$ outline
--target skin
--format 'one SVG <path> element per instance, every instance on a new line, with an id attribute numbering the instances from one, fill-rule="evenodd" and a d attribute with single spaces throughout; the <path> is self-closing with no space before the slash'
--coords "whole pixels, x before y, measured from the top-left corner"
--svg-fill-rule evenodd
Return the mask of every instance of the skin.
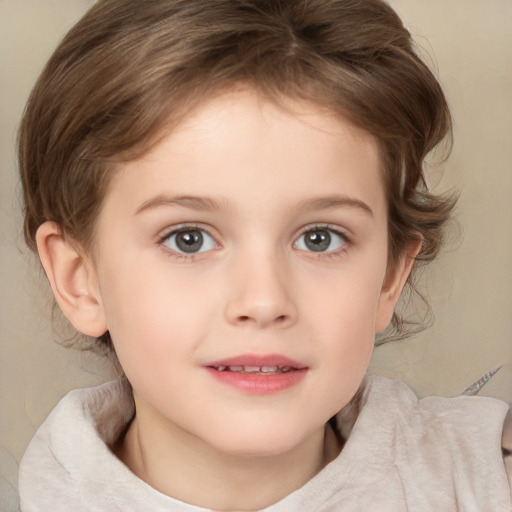
<path id="1" fill-rule="evenodd" d="M 325 422 L 354 397 L 368 366 L 376 334 L 387 326 L 413 260 L 405 254 L 395 269 L 388 270 L 386 202 L 377 142 L 368 134 L 314 105 L 289 100 L 283 110 L 248 89 L 237 89 L 203 104 L 177 129 L 142 158 L 119 166 L 99 217 L 93 253 L 85 255 L 74 250 L 54 223 L 44 223 L 37 235 L 40 254 L 60 306 L 74 325 L 81 331 L 94 337 L 109 329 L 122 366 L 134 390 L 136 416 L 116 450 L 119 457 L 138 476 L 163 493 L 192 504 L 218 510 L 256 510 L 276 502 L 308 481 L 341 450 Z M 307 367 L 303 380 L 283 391 L 262 396 L 247 393 L 219 382 L 204 368 L 207 363 L 244 354 L 277 354 L 291 358 Z M 194 254 L 180 254 L 173 232 L 182 229 L 205 230 L 202 250 Z M 332 242 L 325 251 L 314 252 L 305 242 L 304 232 L 316 234 L 328 230 Z"/>

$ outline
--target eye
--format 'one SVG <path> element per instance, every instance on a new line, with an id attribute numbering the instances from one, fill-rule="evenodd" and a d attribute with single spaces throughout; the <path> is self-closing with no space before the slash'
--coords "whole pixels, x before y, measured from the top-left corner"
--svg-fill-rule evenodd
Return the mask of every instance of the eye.
<path id="1" fill-rule="evenodd" d="M 163 239 L 162 243 L 174 251 L 180 253 L 191 254 L 205 252 L 213 249 L 218 246 L 212 236 L 202 229 L 190 229 L 184 228 L 172 232 Z"/>
<path id="2" fill-rule="evenodd" d="M 320 253 L 321 252 L 330 252 L 335 251 L 343 247 L 347 242 L 346 237 L 336 230 L 325 228 L 315 228 L 305 231 L 298 239 L 294 245 L 297 249 L 307 251 Z"/>

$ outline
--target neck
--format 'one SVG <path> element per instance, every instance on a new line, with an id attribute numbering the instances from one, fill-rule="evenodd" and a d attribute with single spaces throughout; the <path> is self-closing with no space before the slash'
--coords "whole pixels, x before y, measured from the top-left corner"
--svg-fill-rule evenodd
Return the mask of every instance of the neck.
<path id="1" fill-rule="evenodd" d="M 329 426 L 313 434 L 298 447 L 288 452 L 269 456 L 242 456 L 223 453 L 208 445 L 199 439 L 182 432 L 178 435 L 161 429 L 148 428 L 144 421 L 136 415 L 124 438 L 115 450 L 118 457 L 140 478 L 160 492 L 186 503 L 220 511 L 234 510 L 252 511 L 264 508 L 279 501 L 292 492 L 305 484 L 339 453 L 340 447 L 335 435 Z"/>

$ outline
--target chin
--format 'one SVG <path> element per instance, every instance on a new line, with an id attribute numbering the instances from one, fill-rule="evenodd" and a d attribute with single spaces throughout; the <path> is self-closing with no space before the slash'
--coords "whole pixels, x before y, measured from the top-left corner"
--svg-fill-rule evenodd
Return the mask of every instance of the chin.
<path id="1" fill-rule="evenodd" d="M 257 425 L 253 425 L 252 428 L 248 428 L 234 432 L 228 432 L 223 436 L 212 441 L 210 444 L 216 447 L 217 450 L 230 456 L 247 458 L 268 457 L 280 456 L 292 451 L 302 444 L 307 442 L 309 435 L 298 436 L 296 430 L 293 431 L 285 429 L 264 429 Z"/>

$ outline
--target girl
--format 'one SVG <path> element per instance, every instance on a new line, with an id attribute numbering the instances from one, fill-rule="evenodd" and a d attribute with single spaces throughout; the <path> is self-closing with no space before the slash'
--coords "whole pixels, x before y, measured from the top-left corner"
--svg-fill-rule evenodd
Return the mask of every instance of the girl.
<path id="1" fill-rule="evenodd" d="M 115 353 L 126 377 L 94 389 L 76 391 L 64 398 L 37 433 L 20 466 L 21 510 L 177 510 L 263 510 L 275 511 L 354 510 L 511 510 L 510 495 L 500 444 L 507 404 L 489 399 L 419 400 L 401 383 L 365 375 L 376 335 L 391 325 L 401 335 L 405 323 L 393 312 L 403 288 L 412 282 L 417 265 L 436 257 L 454 198 L 432 195 L 424 186 L 423 159 L 450 133 L 450 115 L 438 82 L 413 51 L 411 38 L 394 12 L 381 0 L 104 0 L 97 3 L 69 33 L 53 55 L 33 91 L 21 127 L 19 153 L 26 211 L 25 232 L 28 245 L 37 250 L 60 309 L 79 331 Z"/>

